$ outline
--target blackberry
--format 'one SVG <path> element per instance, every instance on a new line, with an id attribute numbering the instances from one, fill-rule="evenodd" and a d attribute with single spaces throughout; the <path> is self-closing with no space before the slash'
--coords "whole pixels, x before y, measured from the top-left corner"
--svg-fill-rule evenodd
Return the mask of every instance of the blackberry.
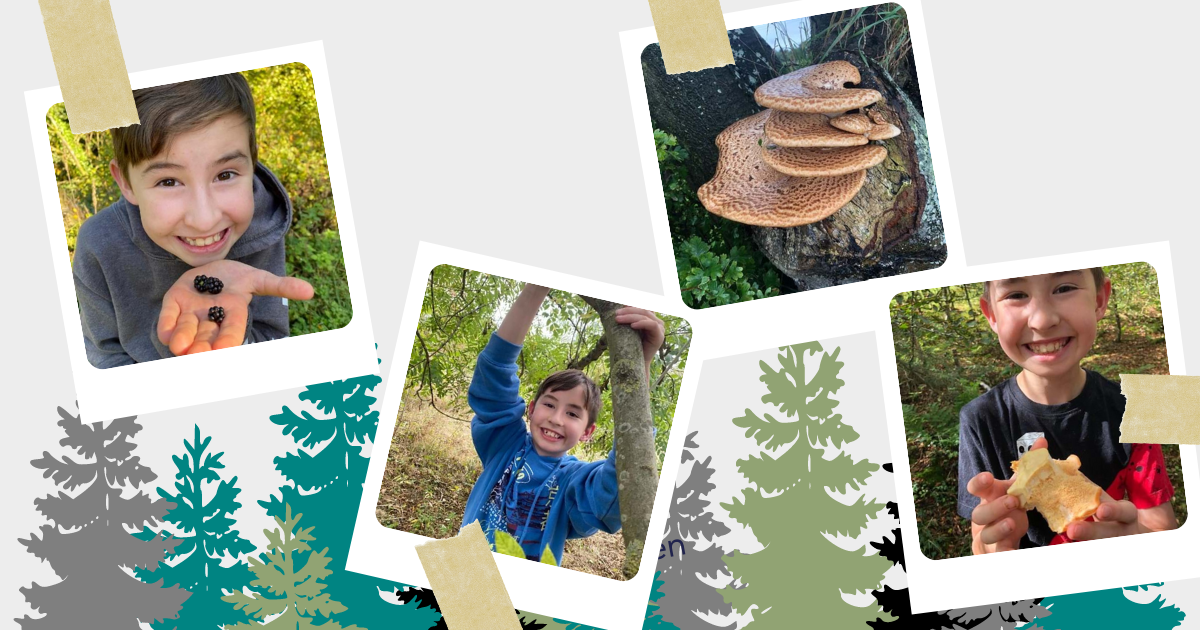
<path id="1" fill-rule="evenodd" d="M 208 277 L 206 281 L 206 286 L 205 291 L 211 294 L 218 294 L 223 290 L 223 285 L 222 281 L 215 277 Z"/>
<path id="2" fill-rule="evenodd" d="M 210 320 L 219 324 L 223 321 L 225 314 L 223 307 L 219 306 L 214 306 L 209 309 L 208 316 Z"/>
<path id="3" fill-rule="evenodd" d="M 206 275 L 197 275 L 194 280 L 194 286 L 197 291 L 203 293 L 207 291 L 207 283 L 209 279 Z"/>

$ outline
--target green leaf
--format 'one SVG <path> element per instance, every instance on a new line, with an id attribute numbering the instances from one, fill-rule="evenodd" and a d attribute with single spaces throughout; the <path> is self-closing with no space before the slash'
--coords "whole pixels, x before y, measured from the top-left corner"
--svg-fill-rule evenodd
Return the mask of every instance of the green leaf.
<path id="1" fill-rule="evenodd" d="M 549 564 L 553 566 L 558 566 L 555 558 L 548 545 L 546 545 L 543 552 L 541 556 L 540 562 L 545 564 Z"/>
<path id="2" fill-rule="evenodd" d="M 495 529 L 494 534 L 496 552 L 506 555 L 521 558 L 526 558 L 525 554 L 522 548 L 516 539 L 505 531 Z"/>

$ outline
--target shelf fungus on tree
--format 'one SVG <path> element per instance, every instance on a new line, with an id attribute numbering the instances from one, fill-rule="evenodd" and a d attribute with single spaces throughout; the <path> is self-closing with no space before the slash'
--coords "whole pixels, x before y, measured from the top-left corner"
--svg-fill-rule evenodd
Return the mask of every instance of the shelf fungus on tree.
<path id="1" fill-rule="evenodd" d="M 1079 471 L 1080 461 L 1074 454 L 1063 460 L 1051 459 L 1048 450 L 1043 448 L 1027 451 L 1019 461 L 1011 462 L 1011 468 L 1017 474 L 1007 493 L 1018 498 L 1023 509 L 1027 510 L 1036 508 L 1045 518 L 1050 528 L 1057 533 L 1063 533 L 1069 523 L 1085 519 L 1093 515 L 1099 507 L 1103 490 Z"/>
<path id="2" fill-rule="evenodd" d="M 857 84 L 862 80 L 859 71 L 852 63 L 840 60 L 807 67 L 775 78 L 765 82 L 755 90 L 755 98 L 759 105 L 772 109 L 790 112 L 809 113 L 840 113 L 870 105 L 879 101 L 883 96 L 874 89 L 846 88 L 847 83 Z"/>
<path id="3" fill-rule="evenodd" d="M 844 87 L 861 81 L 859 70 L 849 62 L 840 60 L 803 68 L 763 83 L 754 93 L 757 104 L 769 108 L 734 123 L 717 136 L 718 160 L 715 177 L 699 188 L 697 195 L 706 209 L 726 219 L 763 227 L 794 227 L 814 223 L 829 217 L 851 201 L 867 181 L 867 170 L 887 160 L 888 148 L 870 141 L 894 137 L 900 130 L 876 114 L 865 109 L 883 98 L 878 90 Z M 863 111 L 846 115 L 849 110 Z"/>
<path id="4" fill-rule="evenodd" d="M 786 227 L 816 222 L 834 213 L 856 195 L 866 178 L 865 170 L 833 177 L 792 177 L 773 169 L 764 162 L 761 143 L 765 142 L 763 131 L 769 111 L 764 111 L 734 123 L 718 135 L 716 141 L 720 154 L 715 177 L 698 189 L 698 197 L 707 210 L 722 217 L 746 224 L 773 227 Z"/>

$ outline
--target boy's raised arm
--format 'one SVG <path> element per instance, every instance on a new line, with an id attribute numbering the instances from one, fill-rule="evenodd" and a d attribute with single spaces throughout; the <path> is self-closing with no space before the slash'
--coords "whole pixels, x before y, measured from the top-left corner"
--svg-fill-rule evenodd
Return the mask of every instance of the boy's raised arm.
<path id="1" fill-rule="evenodd" d="M 526 283 L 498 329 L 495 333 L 502 339 L 518 346 L 522 345 L 526 336 L 544 301 L 550 292 L 548 288 Z"/>
<path id="2" fill-rule="evenodd" d="M 468 402 L 475 415 L 471 422 L 472 439 L 478 455 L 485 466 L 499 453 L 504 453 L 514 440 L 524 439 L 526 432 L 522 418 L 525 408 L 520 389 L 516 360 L 524 340 L 549 290 L 535 285 L 526 285 L 501 324 L 479 356 L 468 392 Z"/>

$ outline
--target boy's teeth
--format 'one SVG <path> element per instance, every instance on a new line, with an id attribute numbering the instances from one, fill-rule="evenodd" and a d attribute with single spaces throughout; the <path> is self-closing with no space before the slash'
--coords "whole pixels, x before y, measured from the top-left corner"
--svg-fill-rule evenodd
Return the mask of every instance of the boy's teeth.
<path id="1" fill-rule="evenodd" d="M 1065 342 L 1063 340 L 1051 343 L 1045 343 L 1041 344 L 1037 343 L 1032 343 L 1028 346 L 1036 353 L 1048 353 L 1055 352 L 1063 346 Z"/>
<path id="2" fill-rule="evenodd" d="M 199 247 L 210 245 L 218 240 L 223 232 L 201 239 L 197 239 L 184 237 L 185 242 L 192 246 Z"/>

